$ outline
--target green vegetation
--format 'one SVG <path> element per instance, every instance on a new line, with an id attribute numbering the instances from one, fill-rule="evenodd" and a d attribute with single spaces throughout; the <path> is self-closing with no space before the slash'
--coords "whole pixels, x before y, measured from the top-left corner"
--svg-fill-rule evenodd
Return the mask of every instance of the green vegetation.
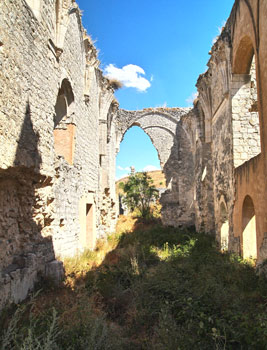
<path id="1" fill-rule="evenodd" d="M 2 322 L 2 349 L 101 349 L 153 350 L 253 349 L 266 350 L 267 330 L 267 282 L 265 278 L 256 275 L 252 265 L 236 256 L 219 252 L 212 237 L 185 229 L 165 228 L 155 225 L 147 229 L 139 221 L 139 226 L 135 223 L 135 227 L 139 227 L 132 232 L 125 232 L 109 237 L 107 241 L 101 243 L 94 253 L 86 253 L 79 259 L 72 260 L 75 272 L 71 271 L 71 261 L 68 262 L 68 279 L 73 280 L 70 289 L 70 283 L 59 291 L 51 289 L 37 296 L 34 301 L 18 308 L 10 322 L 4 316 Z M 104 247 L 106 254 L 103 261 L 96 267 L 91 259 L 97 259 L 97 252 Z M 82 271 L 78 272 L 80 260 Z M 85 267 L 87 258 L 89 267 Z"/>
<path id="2" fill-rule="evenodd" d="M 153 185 L 153 181 L 151 177 L 145 172 L 142 172 L 129 176 L 127 183 L 120 182 L 120 187 L 123 191 L 125 193 L 125 197 L 123 199 L 124 203 L 127 205 L 128 209 L 132 212 L 137 209 L 142 217 L 147 219 L 151 217 L 151 205 L 153 201 L 155 202 L 158 197 L 158 193 L 157 189 Z"/>

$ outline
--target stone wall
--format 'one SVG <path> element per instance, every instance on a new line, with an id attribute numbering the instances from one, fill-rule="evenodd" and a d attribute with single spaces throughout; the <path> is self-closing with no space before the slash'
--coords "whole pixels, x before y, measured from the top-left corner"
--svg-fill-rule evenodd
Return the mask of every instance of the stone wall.
<path id="1" fill-rule="evenodd" d="M 261 152 L 260 137 L 259 121 L 257 101 L 257 84 L 256 79 L 255 58 L 254 56 L 251 66 L 249 74 L 234 74 L 232 77 L 231 98 L 232 96 L 233 142 L 234 166 L 237 167 L 243 164 L 243 163 L 256 156 Z"/>
<path id="2" fill-rule="evenodd" d="M 233 215 L 235 231 L 234 233 L 236 238 L 240 241 L 240 252 L 244 255 L 248 257 L 247 250 L 252 257 L 258 259 L 259 263 L 264 261 L 267 256 L 267 235 L 265 232 L 264 228 L 266 217 L 266 208 L 264 202 L 265 198 L 262 195 L 262 189 L 263 185 L 266 180 L 264 173 L 262 158 L 261 154 L 251 159 L 236 169 L 235 173 L 236 187 L 236 201 L 234 209 L 234 215 Z M 250 219 L 251 223 L 249 225 L 244 219 L 245 201 L 248 196 L 251 200 L 254 208 L 254 215 Z M 244 237 L 244 232 L 246 228 L 250 230 L 248 238 Z M 254 241 L 255 243 L 254 251 L 251 250 Z M 245 238 L 247 242 L 244 242 Z"/>
<path id="3" fill-rule="evenodd" d="M 256 27 L 253 23 L 259 23 L 259 13 L 262 19 L 267 16 L 266 2 L 262 1 L 252 1 L 236 1 L 234 5 L 230 16 L 217 41 L 212 48 L 207 72 L 199 77 L 197 85 L 199 95 L 196 103 L 199 119 L 205 122 L 199 125 L 202 129 L 201 135 L 205 135 L 197 147 L 196 182 L 196 225 L 199 230 L 202 226 L 207 232 L 207 224 L 211 229 L 214 225 L 217 239 L 222 249 L 229 249 L 248 257 L 249 253 L 245 252 L 243 242 L 256 242 L 255 252 L 252 257 L 260 262 L 267 258 L 266 251 L 266 233 L 267 229 L 266 198 L 267 175 L 264 163 L 266 158 L 266 118 L 263 112 L 266 104 L 262 76 L 263 72 L 262 67 L 266 65 L 265 55 L 267 48 L 266 44 L 259 44 L 264 36 L 264 25 Z M 202 179 L 206 177 L 209 172 L 209 196 L 205 196 L 204 185 Z M 207 203 L 212 193 L 213 203 Z M 204 163 L 209 164 L 202 174 Z M 248 212 L 254 213 L 248 220 Z"/>
<path id="4" fill-rule="evenodd" d="M 0 143 L 0 189 L 1 193 L 0 210 L 0 272 L 1 276 L 0 293 L 1 297 L 0 308 L 7 300 L 17 302 L 25 297 L 40 274 L 51 276 L 56 279 L 62 278 L 62 263 L 54 258 L 73 255 L 86 248 L 93 248 L 96 238 L 113 229 L 116 220 L 114 206 L 115 196 L 114 183 L 115 155 L 115 141 L 114 120 L 110 121 L 109 129 L 112 130 L 107 140 L 107 133 L 102 133 L 101 127 L 103 120 L 106 126 L 111 102 L 115 105 L 112 87 L 99 69 L 96 50 L 81 24 L 80 12 L 76 3 L 70 0 L 28 1 L 17 1 L 3 0 L 0 4 L 0 39 L 1 43 L 0 56 Z M 111 159 L 100 164 L 100 155 Z M 102 153 L 109 146 L 109 151 Z M 104 176 L 110 180 L 103 181 Z"/>

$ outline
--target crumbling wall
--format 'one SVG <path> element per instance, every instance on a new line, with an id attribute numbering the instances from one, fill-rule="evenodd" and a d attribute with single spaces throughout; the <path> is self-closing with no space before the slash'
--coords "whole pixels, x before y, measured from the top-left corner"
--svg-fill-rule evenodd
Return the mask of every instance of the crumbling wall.
<path id="1" fill-rule="evenodd" d="M 110 185 L 114 179 L 114 165 L 111 173 L 109 162 L 101 166 L 110 179 L 104 187 L 100 182 L 100 119 L 106 119 L 113 96 L 113 90 L 98 68 L 97 52 L 81 24 L 80 12 L 76 3 L 70 0 L 64 1 L 41 1 L 38 10 L 33 2 L 3 0 L 0 4 L 0 67 L 0 98 L 0 189 L 1 193 L 0 208 L 0 242 L 1 246 L 0 267 L 0 307 L 7 302 L 22 300 L 33 287 L 40 274 L 52 277 L 58 281 L 62 278 L 63 270 L 62 263 L 54 258 L 73 255 L 85 248 L 93 248 L 96 240 L 104 230 L 114 226 L 115 216 L 110 214 L 114 199 L 110 193 Z M 112 131 L 109 141 L 111 146 L 115 144 L 114 120 L 109 124 Z M 108 142 L 107 137 L 103 142 L 104 148 Z M 115 146 L 112 159 L 115 159 Z M 103 216 L 103 210 L 108 212 Z"/>
<path id="2" fill-rule="evenodd" d="M 253 26 L 259 19 L 259 13 L 264 18 L 266 7 L 265 2 L 259 0 L 256 5 L 251 1 L 242 2 L 236 1 L 226 25 L 210 53 L 211 57 L 208 63 L 208 71 L 199 77 L 197 84 L 199 94 L 197 104 L 200 118 L 204 113 L 202 132 L 205 137 L 198 143 L 203 145 L 197 148 L 196 187 L 197 198 L 196 213 L 196 222 L 199 230 L 202 225 L 207 232 L 204 218 L 209 216 L 208 199 L 212 196 L 204 196 L 201 174 L 204 179 L 209 172 L 212 186 L 208 191 L 213 194 L 214 205 L 214 219 L 210 218 L 214 223 L 217 240 L 220 244 L 222 249 L 228 249 L 243 254 L 243 235 L 247 233 L 244 206 L 248 197 L 253 205 L 254 215 L 253 219 L 256 224 L 250 226 L 251 241 L 256 242 L 257 248 L 253 258 L 257 257 L 259 262 L 266 258 L 265 252 L 266 212 L 265 206 L 266 196 L 266 169 L 263 164 L 266 152 L 261 153 L 265 146 L 264 141 L 264 115 L 263 110 L 266 104 L 262 87 L 262 67 L 265 63 L 263 51 L 266 55 L 266 47 L 258 45 L 265 36 L 263 28 Z M 209 165 L 202 174 L 204 161 Z M 258 54 L 261 50 L 261 60 Z M 205 153 L 208 158 L 205 161 Z M 200 152 L 205 149 L 204 153 Z"/>
<path id="3" fill-rule="evenodd" d="M 221 244 L 221 229 L 226 217 L 229 222 L 229 230 L 228 235 L 233 237 L 233 228 L 232 217 L 234 201 L 234 181 L 233 158 L 233 146 L 232 125 L 231 102 L 229 87 L 231 69 L 230 64 L 230 35 L 226 29 L 214 46 L 212 50 L 207 72 L 199 77 L 197 84 L 199 94 L 198 103 L 198 110 L 204 114 L 203 137 L 201 141 L 202 145 L 200 149 L 198 178 L 197 182 L 198 206 L 200 217 L 202 217 L 201 224 L 205 231 L 209 232 L 215 229 L 217 240 Z M 221 212 L 221 203 L 224 203 L 226 210 L 226 214 Z"/>
<path id="4" fill-rule="evenodd" d="M 195 123 L 193 123 L 191 129 L 195 131 L 193 139 L 192 137 L 195 156 L 194 183 L 194 194 L 195 216 L 195 227 L 198 232 L 202 232 L 213 233 L 215 228 L 214 225 L 214 210 L 213 187 L 213 170 L 211 142 L 206 138 L 204 119 L 205 116 L 203 111 L 200 106 L 199 100 L 196 100 L 195 105 Z M 208 137 L 210 137 L 210 129 Z"/>
<path id="5" fill-rule="evenodd" d="M 167 183 L 167 190 L 162 196 L 162 220 L 165 225 L 195 225 L 198 231 L 214 232 L 222 248 L 241 252 L 244 227 L 243 208 L 247 197 L 253 202 L 257 255 L 260 262 L 266 259 L 267 155 L 267 130 L 266 126 L 267 104 L 266 22 L 259 19 L 267 16 L 266 1 L 236 1 L 229 19 L 219 38 L 212 48 L 207 71 L 198 78 L 198 96 L 193 108 L 151 108 L 140 111 L 118 110 L 112 87 L 99 68 L 96 49 L 82 26 L 80 12 L 74 0 L 40 1 L 25 0 L 19 1 L 1 0 L 0 5 L 0 241 L 0 308 L 8 301 L 18 302 L 26 297 L 41 273 L 60 281 L 63 274 L 62 263 L 55 258 L 72 255 L 82 250 L 94 248 L 96 239 L 114 230 L 116 220 L 115 187 L 115 157 L 124 134 L 133 124 L 141 127 L 148 135 L 157 150 Z"/>
<path id="6" fill-rule="evenodd" d="M 147 134 L 150 138 L 158 153 L 162 169 L 166 179 L 167 190 L 161 196 L 162 212 L 162 220 L 163 224 L 177 226 L 182 225 L 189 226 L 194 225 L 194 200 L 193 196 L 194 176 L 194 151 L 192 147 L 191 132 L 183 118 L 190 113 L 194 114 L 190 108 L 152 108 L 139 111 L 132 111 L 120 110 L 116 120 L 118 135 L 117 140 L 119 145 L 126 131 L 133 125 L 141 127 Z"/>

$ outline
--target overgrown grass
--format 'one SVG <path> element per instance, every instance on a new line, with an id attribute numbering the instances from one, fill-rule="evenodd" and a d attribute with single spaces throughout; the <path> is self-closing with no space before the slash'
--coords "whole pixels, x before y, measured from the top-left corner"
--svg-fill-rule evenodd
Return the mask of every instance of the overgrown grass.
<path id="1" fill-rule="evenodd" d="M 186 230 L 182 230 L 157 226 L 147 231 L 138 230 L 132 233 L 123 233 L 116 250 L 117 258 L 117 265 L 103 264 L 100 268 L 87 274 L 87 288 L 89 294 L 98 294 L 101 298 L 102 304 L 110 319 L 124 327 L 124 331 L 138 349 L 266 349 L 267 325 L 266 307 L 267 299 L 267 284 L 265 279 L 256 275 L 253 266 L 232 255 L 219 253 L 212 237 Z"/>
<path id="2" fill-rule="evenodd" d="M 99 243 L 95 252 L 87 252 L 81 257 L 67 261 L 67 277 L 64 289 L 41 294 L 27 312 L 16 312 L 8 327 L 3 327 L 2 338 L 2 349 L 47 349 L 46 344 L 51 344 L 51 349 L 125 349 L 129 350 L 228 349 L 267 349 L 267 280 L 256 275 L 252 265 L 236 256 L 219 252 L 212 237 L 186 229 L 164 228 L 155 223 L 143 224 L 136 220 L 123 218 L 123 228 L 127 227 L 128 232 L 120 232 Z"/>

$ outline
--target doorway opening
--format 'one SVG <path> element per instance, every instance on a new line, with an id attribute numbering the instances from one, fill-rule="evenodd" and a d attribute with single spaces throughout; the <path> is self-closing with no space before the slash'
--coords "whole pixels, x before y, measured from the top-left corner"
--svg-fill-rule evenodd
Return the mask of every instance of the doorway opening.
<path id="1" fill-rule="evenodd" d="M 80 231 L 80 240 L 81 248 L 84 249 L 94 249 L 96 242 L 96 228 L 95 207 L 93 195 L 94 194 L 90 194 L 85 196 L 80 199 L 79 211 Z"/>

